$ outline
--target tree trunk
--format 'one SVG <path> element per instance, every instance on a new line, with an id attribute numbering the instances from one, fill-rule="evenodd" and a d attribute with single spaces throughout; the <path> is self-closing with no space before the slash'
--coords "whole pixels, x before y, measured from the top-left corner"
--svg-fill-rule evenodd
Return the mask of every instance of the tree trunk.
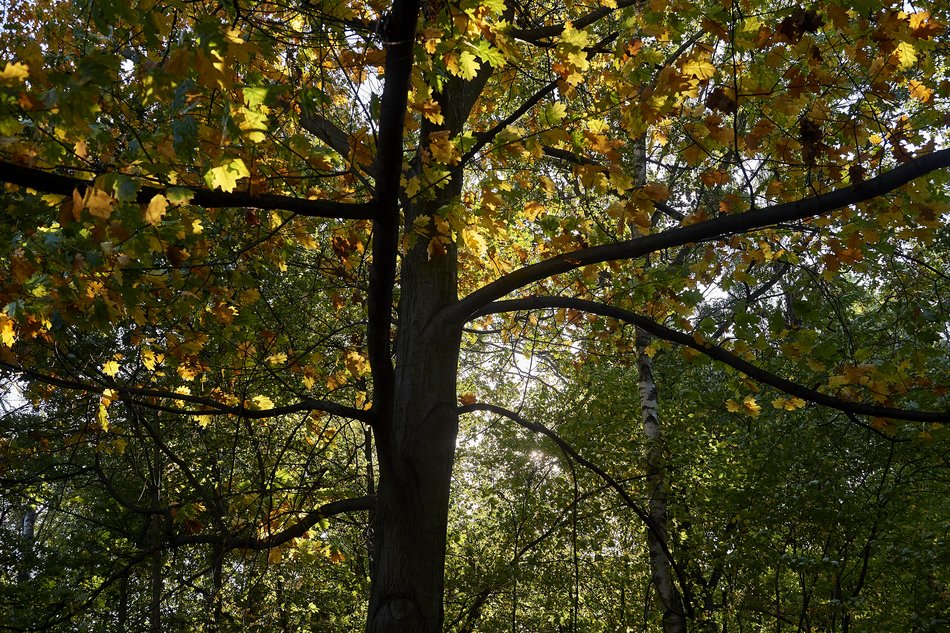
<path id="1" fill-rule="evenodd" d="M 35 526 L 37 515 L 37 510 L 31 505 L 27 505 L 21 520 L 20 543 L 20 553 L 17 571 L 17 582 L 22 584 L 28 581 L 32 574 L 36 558 L 35 545 Z"/>
<path id="2" fill-rule="evenodd" d="M 652 358 L 644 352 L 651 339 L 645 332 L 637 331 L 637 361 L 644 443 L 643 451 L 647 474 L 647 491 L 649 499 L 648 513 L 654 526 L 647 531 L 647 542 L 650 559 L 653 585 L 659 604 L 663 611 L 662 621 L 664 633 L 685 633 L 687 629 L 683 603 L 674 581 L 672 566 L 661 544 L 661 538 L 668 543 L 667 532 L 668 521 L 667 500 L 663 462 L 663 442 L 658 413 L 658 393 L 652 370 Z"/>
<path id="3" fill-rule="evenodd" d="M 428 238 L 420 235 L 402 263 L 392 412 L 389 420 L 379 420 L 376 441 L 379 474 L 375 558 L 367 631 L 374 633 L 433 633 L 441 630 L 443 619 L 443 588 L 448 506 L 458 424 L 456 380 L 461 328 L 434 318 L 443 307 L 456 301 L 456 248 L 448 244 L 446 254 L 428 256 Z M 417 213 L 436 214 L 440 200 L 423 209 L 407 210 L 406 222 L 409 227 Z M 452 199 L 459 187 L 450 185 L 439 199 Z"/>

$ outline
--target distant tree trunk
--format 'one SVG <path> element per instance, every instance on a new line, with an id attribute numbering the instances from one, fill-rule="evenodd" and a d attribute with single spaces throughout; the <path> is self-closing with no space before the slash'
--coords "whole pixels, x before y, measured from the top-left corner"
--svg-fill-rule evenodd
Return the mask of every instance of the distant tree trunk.
<path id="1" fill-rule="evenodd" d="M 21 520 L 19 565 L 17 571 L 17 579 L 18 583 L 24 583 L 29 580 L 32 572 L 36 555 L 35 550 L 35 524 L 37 516 L 36 510 L 32 505 L 28 505 L 25 510 Z"/>
<path id="2" fill-rule="evenodd" d="M 151 522 L 149 530 L 149 542 L 154 551 L 151 557 L 150 578 L 149 627 L 150 633 L 162 633 L 161 615 L 163 580 L 163 554 L 161 549 L 163 542 L 163 515 L 157 512 L 151 515 Z M 153 508 L 160 508 L 163 459 L 158 440 L 160 429 L 158 421 L 155 422 L 155 439 L 153 453 L 153 468 L 151 486 L 151 502 Z"/>
<path id="3" fill-rule="evenodd" d="M 652 370 L 652 358 L 644 351 L 651 341 L 649 335 L 638 330 L 636 341 L 638 374 L 644 442 L 643 454 L 647 473 L 648 512 L 654 528 L 647 531 L 647 542 L 650 559 L 653 586 L 659 604 L 663 611 L 662 621 L 664 633 L 683 633 L 687 630 L 683 601 L 674 581 L 672 565 L 662 546 L 661 538 L 668 543 L 668 528 L 667 491 L 665 481 L 666 472 L 663 462 L 664 447 L 658 412 L 658 392 Z"/>
<path id="4" fill-rule="evenodd" d="M 646 351 L 653 337 L 637 328 L 635 339 L 642 424 L 644 441 L 642 452 L 647 476 L 648 512 L 652 525 L 646 534 L 651 570 L 651 580 L 658 603 L 663 611 L 662 619 L 664 633 L 683 633 L 687 630 L 683 600 L 675 584 L 673 567 L 668 555 L 668 523 L 666 473 L 664 462 L 665 449 L 658 411 L 658 391 L 653 373 L 652 358 Z M 647 185 L 647 173 L 646 136 L 642 135 L 634 141 L 633 148 L 635 165 L 634 184 L 639 187 Z M 662 547 L 665 541 L 667 548 Z"/>

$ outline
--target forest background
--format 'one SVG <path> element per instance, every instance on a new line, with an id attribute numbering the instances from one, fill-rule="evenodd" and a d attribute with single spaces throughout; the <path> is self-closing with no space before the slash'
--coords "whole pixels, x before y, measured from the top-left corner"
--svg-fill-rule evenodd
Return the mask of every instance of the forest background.
<path id="1" fill-rule="evenodd" d="M 0 344 L 0 631 L 943 631 L 950 625 L 950 262 L 948 9 L 943 2 L 595 0 L 35 1 L 6 0 L 0 40 Z"/>

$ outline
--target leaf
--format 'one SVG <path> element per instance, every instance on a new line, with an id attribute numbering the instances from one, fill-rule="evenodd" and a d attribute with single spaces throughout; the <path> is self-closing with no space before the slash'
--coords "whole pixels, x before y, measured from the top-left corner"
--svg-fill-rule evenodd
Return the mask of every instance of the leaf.
<path id="1" fill-rule="evenodd" d="M 232 192 L 237 185 L 237 180 L 241 178 L 249 177 L 250 173 L 244 162 L 241 158 L 225 158 L 222 162 L 208 171 L 205 175 L 205 180 L 209 187 L 213 189 L 220 189 L 227 192 Z"/>
<path id="2" fill-rule="evenodd" d="M 908 84 L 909 93 L 912 98 L 923 103 L 929 103 L 933 101 L 933 91 L 920 81 L 916 80 L 911 80 Z"/>
<path id="3" fill-rule="evenodd" d="M 258 410 L 262 410 L 273 409 L 275 405 L 273 401 L 268 397 L 264 395 L 257 395 L 252 398 L 251 402 L 254 408 Z"/>
<path id="4" fill-rule="evenodd" d="M 792 411 L 797 409 L 804 408 L 807 404 L 805 400 L 797 397 L 785 398 L 780 397 L 772 400 L 771 405 L 777 409 L 783 409 L 788 411 Z"/>
<path id="5" fill-rule="evenodd" d="M 16 339 L 15 330 L 15 322 L 4 312 L 0 312 L 0 342 L 7 347 L 12 347 Z"/>
<path id="6" fill-rule="evenodd" d="M 755 399 L 751 396 L 747 396 L 742 403 L 743 408 L 747 414 L 753 417 L 757 417 L 761 411 L 761 407 L 757 403 Z"/>
<path id="7" fill-rule="evenodd" d="M 29 69 L 28 65 L 20 62 L 8 62 L 0 73 L 0 85 L 14 85 L 22 83 L 29 77 Z"/>
<path id="8" fill-rule="evenodd" d="M 181 187 L 169 187 L 165 192 L 165 196 L 170 203 L 175 206 L 189 203 L 194 196 L 194 192 L 189 189 Z"/>
<path id="9" fill-rule="evenodd" d="M 475 404 L 477 400 L 475 395 L 472 393 L 464 393 L 459 396 L 459 402 L 463 405 L 471 405 Z"/>
<path id="10" fill-rule="evenodd" d="M 458 63 L 459 69 L 458 77 L 468 80 L 474 79 L 480 67 L 480 63 L 476 59 L 475 55 L 468 51 L 464 51 L 460 54 Z"/>
<path id="11" fill-rule="evenodd" d="M 87 190 L 83 200 L 83 208 L 87 209 L 92 216 L 107 219 L 111 216 L 116 200 L 106 192 L 99 189 L 90 187 Z"/>
<path id="12" fill-rule="evenodd" d="M 102 373 L 110 377 L 115 377 L 118 372 L 120 368 L 119 363 L 115 360 L 110 360 L 103 364 L 101 369 Z"/>
<path id="13" fill-rule="evenodd" d="M 717 69 L 712 63 L 704 59 L 696 59 L 687 61 L 683 64 L 682 69 L 683 74 L 688 76 L 691 75 L 703 81 L 711 80 L 715 75 Z"/>
<path id="14" fill-rule="evenodd" d="M 544 120 L 546 124 L 552 127 L 561 123 L 565 118 L 567 114 L 567 108 L 563 102 L 558 101 L 550 104 L 544 109 L 543 114 Z"/>
<path id="15" fill-rule="evenodd" d="M 893 55 L 897 62 L 898 67 L 902 70 L 912 67 L 917 62 L 918 56 L 917 52 L 913 44 L 906 42 L 899 42 L 895 48 Z"/>
<path id="16" fill-rule="evenodd" d="M 163 194 L 157 194 L 150 201 L 145 211 L 144 217 L 146 222 L 151 225 L 155 226 L 161 223 L 162 218 L 166 212 L 168 205 L 168 200 Z"/>

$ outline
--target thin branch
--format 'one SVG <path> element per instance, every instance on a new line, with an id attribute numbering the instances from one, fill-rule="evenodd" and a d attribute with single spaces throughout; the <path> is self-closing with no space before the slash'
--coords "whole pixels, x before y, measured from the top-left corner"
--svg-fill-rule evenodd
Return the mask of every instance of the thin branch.
<path id="1" fill-rule="evenodd" d="M 552 81 L 545 85 L 526 100 L 508 116 L 497 123 L 491 128 L 477 135 L 475 144 L 461 158 L 454 171 L 460 172 L 463 166 L 467 164 L 482 148 L 493 140 L 501 131 L 519 119 L 538 103 L 557 88 L 557 81 Z"/>
<path id="2" fill-rule="evenodd" d="M 950 167 L 950 149 L 944 149 L 917 158 L 857 185 L 842 188 L 796 201 L 757 209 L 734 215 L 727 215 L 629 240 L 582 249 L 556 256 L 511 272 L 484 286 L 443 311 L 442 317 L 462 324 L 490 303 L 518 289 L 544 279 L 589 265 L 614 260 L 624 260 L 638 258 L 660 250 L 722 238 L 729 235 L 758 230 L 781 223 L 805 219 L 824 214 L 889 193 L 914 180 L 937 170 Z"/>
<path id="3" fill-rule="evenodd" d="M 932 423 L 950 423 L 950 412 L 914 411 L 847 401 L 815 390 L 781 377 L 754 365 L 719 346 L 697 339 L 693 335 L 671 329 L 648 318 L 623 309 L 591 301 L 565 297 L 535 297 L 495 302 L 478 311 L 472 318 L 494 313 L 556 308 L 574 309 L 616 319 L 636 326 L 659 338 L 691 348 L 711 358 L 734 368 L 756 381 L 766 384 L 792 396 L 850 414 Z M 892 437 L 882 434 L 886 438 L 893 441 Z"/>
<path id="4" fill-rule="evenodd" d="M 264 550 L 277 547 L 293 539 L 299 538 L 323 519 L 350 512 L 374 510 L 376 506 L 376 495 L 367 495 L 360 497 L 344 499 L 325 504 L 309 512 L 299 521 L 287 528 L 264 538 L 225 536 L 210 534 L 202 534 L 178 536 L 170 540 L 170 546 L 174 548 L 191 545 L 214 544 L 227 549 Z"/>
<path id="5" fill-rule="evenodd" d="M 122 385 L 118 383 L 100 384 L 90 384 L 77 380 L 63 378 L 46 374 L 0 361 L 0 368 L 26 377 L 31 380 L 63 388 L 102 395 L 106 390 L 112 390 L 123 399 L 137 405 L 183 415 L 232 415 L 249 419 L 264 419 L 306 411 L 318 410 L 333 415 L 368 422 L 373 418 L 370 411 L 342 405 L 330 401 L 306 398 L 295 403 L 263 410 L 249 409 L 243 406 L 228 405 L 210 398 L 188 394 L 183 394 L 170 391 Z M 159 405 L 141 400 L 141 398 L 156 398 L 182 401 L 206 407 L 198 410 L 187 410 Z"/>
<path id="6" fill-rule="evenodd" d="M 530 29 L 512 29 L 508 32 L 509 36 L 528 42 L 537 43 L 543 40 L 559 36 L 564 31 L 565 23 L 558 23 L 552 25 Z M 573 27 L 578 30 L 585 28 L 616 11 L 641 3 L 643 0 L 618 0 L 614 8 L 601 7 L 577 19 L 572 21 Z"/>
<path id="7" fill-rule="evenodd" d="M 686 577 L 684 571 L 676 562 L 673 557 L 664 534 L 649 515 L 629 494 L 619 482 L 602 469 L 582 456 L 569 444 L 556 433 L 542 424 L 529 421 L 517 413 L 500 406 L 487 403 L 475 403 L 458 406 L 458 412 L 462 414 L 477 411 L 484 411 L 508 418 L 520 426 L 530 431 L 542 434 L 547 437 L 575 461 L 595 474 L 611 488 L 617 492 L 624 502 L 644 524 L 656 538 L 682 587 L 686 587 Z"/>
<path id="8" fill-rule="evenodd" d="M 374 214 L 374 205 L 368 202 L 352 203 L 327 200 L 316 200 L 271 194 L 254 195 L 244 192 L 228 192 L 186 187 L 193 194 L 189 204 L 211 208 L 253 208 L 269 210 L 286 210 L 303 216 L 342 219 L 371 219 Z M 94 182 L 61 175 L 0 160 L 0 181 L 50 194 L 69 196 L 77 189 L 81 195 L 89 188 L 94 188 Z M 141 186 L 136 195 L 136 203 L 147 204 L 154 196 L 167 193 L 168 188 Z"/>

